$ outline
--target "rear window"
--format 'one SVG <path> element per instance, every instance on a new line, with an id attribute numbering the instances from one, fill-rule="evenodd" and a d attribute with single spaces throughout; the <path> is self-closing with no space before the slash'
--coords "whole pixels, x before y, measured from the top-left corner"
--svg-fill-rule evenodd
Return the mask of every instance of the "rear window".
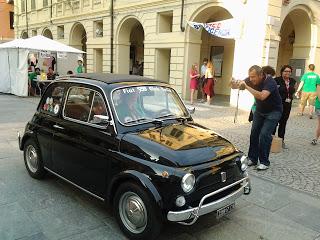
<path id="1" fill-rule="evenodd" d="M 65 86 L 57 85 L 58 84 L 54 84 L 49 86 L 47 91 L 46 91 L 41 103 L 40 107 L 40 111 L 51 115 L 58 115 L 61 110 L 63 103 L 63 97 L 65 89 Z"/>

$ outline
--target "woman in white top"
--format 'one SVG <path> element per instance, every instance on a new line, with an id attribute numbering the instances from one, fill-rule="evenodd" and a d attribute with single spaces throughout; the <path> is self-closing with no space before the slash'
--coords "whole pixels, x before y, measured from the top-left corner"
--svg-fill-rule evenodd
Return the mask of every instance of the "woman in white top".
<path id="1" fill-rule="evenodd" d="M 204 86 L 203 90 L 207 96 L 207 104 L 209 105 L 211 104 L 211 100 L 214 95 L 214 69 L 213 64 L 210 60 L 207 64 L 207 68 L 205 74 L 205 80 L 206 82 Z"/>

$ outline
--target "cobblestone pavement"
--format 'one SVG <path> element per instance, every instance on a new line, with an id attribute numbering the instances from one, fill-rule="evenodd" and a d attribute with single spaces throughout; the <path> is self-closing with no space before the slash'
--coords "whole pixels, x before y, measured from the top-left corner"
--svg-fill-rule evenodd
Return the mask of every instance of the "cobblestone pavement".
<path id="1" fill-rule="evenodd" d="M 282 153 L 271 155 L 272 166 L 267 172 L 259 173 L 251 170 L 252 191 L 250 195 L 243 196 L 236 201 L 236 208 L 229 215 L 217 220 L 214 212 L 203 216 L 192 226 L 184 226 L 172 223 L 166 223 L 160 236 L 159 240 L 228 240 L 232 239 L 243 240 L 320 240 L 320 231 L 319 178 L 319 158 L 319 146 L 314 147 L 309 144 L 315 125 L 315 121 L 304 118 L 292 117 L 289 124 L 287 141 L 289 149 Z M 39 98 L 21 98 L 10 95 L 0 95 L 0 240 L 97 240 L 126 239 L 121 232 L 112 213 L 112 208 L 60 179 L 49 174 L 41 181 L 31 178 L 24 167 L 22 152 L 18 150 L 17 141 L 17 131 L 22 132 L 26 123 L 33 116 Z M 208 107 L 198 104 L 194 117 L 196 121 L 210 127 L 228 138 L 243 150 L 247 150 L 250 125 L 246 121 L 247 113 L 240 112 L 238 124 L 233 124 L 234 108 L 220 106 L 229 104 L 219 102 L 219 106 L 212 106 Z M 294 130 L 294 126 L 300 126 Z"/>
<path id="2" fill-rule="evenodd" d="M 266 171 L 259 172 L 250 168 L 250 174 L 302 191 L 313 195 L 320 196 L 320 145 L 314 146 L 310 144 L 315 132 L 317 118 L 309 119 L 308 116 L 297 116 L 298 105 L 295 101 L 287 126 L 285 140 L 288 149 L 284 149 L 281 153 L 274 154 L 270 154 L 270 160 L 271 164 L 270 168 Z M 195 104 L 196 110 L 194 117 L 195 121 L 212 129 L 226 137 L 240 149 L 247 153 L 249 146 L 249 140 L 251 125 L 248 121 L 248 113 L 244 111 L 239 111 L 238 120 L 235 124 L 234 119 L 235 107 L 221 106 L 228 104 L 219 102 L 209 106 L 199 103 Z"/>

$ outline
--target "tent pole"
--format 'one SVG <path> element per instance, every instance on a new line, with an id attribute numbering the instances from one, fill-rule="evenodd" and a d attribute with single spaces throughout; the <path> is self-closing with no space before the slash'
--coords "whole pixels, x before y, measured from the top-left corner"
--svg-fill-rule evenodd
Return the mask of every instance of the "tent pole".
<path id="1" fill-rule="evenodd" d="M 9 56 L 10 58 L 9 54 L 9 50 L 7 48 L 7 53 L 8 59 L 7 57 L 8 61 L 9 74 L 10 88 L 10 94 L 11 92 L 11 74 L 10 65 L 10 61 Z"/>

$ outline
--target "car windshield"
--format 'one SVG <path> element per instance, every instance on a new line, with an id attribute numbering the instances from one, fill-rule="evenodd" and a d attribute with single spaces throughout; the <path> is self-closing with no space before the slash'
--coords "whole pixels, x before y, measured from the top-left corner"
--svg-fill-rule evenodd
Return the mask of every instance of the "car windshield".
<path id="1" fill-rule="evenodd" d="M 112 93 L 112 100 L 118 120 L 124 125 L 132 125 L 141 124 L 149 122 L 159 123 L 161 120 L 183 118 L 187 118 L 189 114 L 176 92 L 171 88 L 159 86 L 136 86 L 132 87 L 129 87 L 117 89 Z"/>

